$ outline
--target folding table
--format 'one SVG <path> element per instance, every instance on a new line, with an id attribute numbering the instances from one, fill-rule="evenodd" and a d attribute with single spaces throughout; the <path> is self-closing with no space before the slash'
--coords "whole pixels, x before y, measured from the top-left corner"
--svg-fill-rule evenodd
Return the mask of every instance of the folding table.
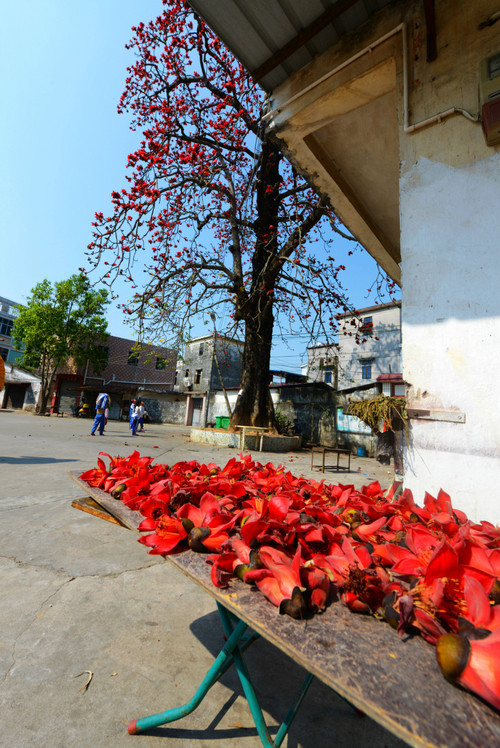
<path id="1" fill-rule="evenodd" d="M 215 599 L 228 640 L 190 702 L 157 715 L 143 717 L 130 723 L 129 731 L 134 734 L 185 716 L 202 703 L 203 697 L 230 664 L 236 667 L 263 746 L 274 748 L 280 745 L 294 716 L 301 705 L 307 706 L 306 692 L 313 678 L 317 677 L 355 707 L 412 746 L 420 748 L 471 748 L 500 746 L 500 714 L 476 697 L 448 683 L 439 671 L 433 647 L 419 637 L 401 639 L 390 626 L 371 617 L 352 613 L 341 603 L 334 603 L 322 614 L 299 622 L 279 613 L 257 589 L 238 580 L 231 580 L 227 589 L 218 589 L 211 583 L 210 568 L 203 554 L 186 551 L 165 559 Z M 269 736 L 258 701 L 258 686 L 253 685 L 243 657 L 243 651 L 259 634 L 307 670 L 307 677 L 274 740 Z M 131 529 L 135 529 L 142 518 L 138 512 L 133 512 L 101 490 L 90 487 L 74 473 L 69 474 L 87 494 Z"/>

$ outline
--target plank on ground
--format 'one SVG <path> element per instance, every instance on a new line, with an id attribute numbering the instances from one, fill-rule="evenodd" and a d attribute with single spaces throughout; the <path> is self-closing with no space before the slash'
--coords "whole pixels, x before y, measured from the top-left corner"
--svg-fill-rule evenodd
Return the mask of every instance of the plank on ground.
<path id="1" fill-rule="evenodd" d="M 388 730 L 416 748 L 476 748 L 480 746 L 500 746 L 500 714 L 474 696 L 449 684 L 439 671 L 434 648 L 419 637 L 401 639 L 390 626 L 371 617 L 352 613 L 343 605 L 334 602 L 324 613 L 302 621 L 296 621 L 279 613 L 256 588 L 234 578 L 225 589 L 218 589 L 212 583 L 206 556 L 189 551 L 167 556 L 166 560 L 291 658 Z M 91 487 L 72 474 L 76 482 L 101 504 L 103 491 Z M 121 502 L 108 498 L 115 517 L 126 508 Z"/>
<path id="2" fill-rule="evenodd" d="M 122 527 L 126 527 L 122 523 L 101 506 L 92 498 L 87 496 L 72 501 L 71 506 L 76 509 L 83 511 L 99 518 L 118 525 Z"/>
<path id="3" fill-rule="evenodd" d="M 129 509 L 122 501 L 114 499 L 110 494 L 98 488 L 89 486 L 89 484 L 84 481 L 79 477 L 80 473 L 76 471 L 70 471 L 69 476 L 92 498 L 101 506 L 105 509 L 123 525 L 129 529 L 138 532 L 138 525 L 145 518 L 139 512 Z"/>

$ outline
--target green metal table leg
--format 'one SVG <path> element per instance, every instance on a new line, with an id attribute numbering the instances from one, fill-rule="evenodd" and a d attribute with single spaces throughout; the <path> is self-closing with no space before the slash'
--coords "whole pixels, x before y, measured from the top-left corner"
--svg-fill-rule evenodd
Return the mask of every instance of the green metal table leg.
<path id="1" fill-rule="evenodd" d="M 227 642 L 215 660 L 192 699 L 183 706 L 170 709 L 164 712 L 133 721 L 129 725 L 128 730 L 129 734 L 137 734 L 152 728 L 175 721 L 189 714 L 197 708 L 211 687 L 231 665 L 235 665 L 260 739 L 264 748 L 279 748 L 287 733 L 290 726 L 300 707 L 314 676 L 308 674 L 294 702 L 279 729 L 274 742 L 270 736 L 247 669 L 242 656 L 241 650 L 249 646 L 259 635 L 253 632 L 245 637 L 245 632 L 248 627 L 246 623 L 217 603 L 222 624 L 227 638 Z"/>
<path id="2" fill-rule="evenodd" d="M 234 629 L 228 639 L 225 645 L 217 657 L 192 699 L 183 706 L 133 721 L 129 725 L 128 730 L 129 734 L 137 734 L 153 727 L 172 722 L 177 720 L 189 714 L 196 709 L 212 686 L 220 677 L 225 667 L 228 660 L 237 646 L 247 627 L 247 625 L 244 621 L 240 621 Z"/>
<path id="3" fill-rule="evenodd" d="M 238 647 L 233 651 L 233 656 L 243 690 L 247 701 L 262 744 L 266 748 L 274 748 L 274 743 L 269 735 L 266 724 L 245 664 Z M 232 636 L 231 632 L 236 630 L 237 626 L 233 631 L 230 614 L 223 606 L 217 603 L 221 620 L 227 637 Z"/>
<path id="4" fill-rule="evenodd" d="M 238 645 L 234 651 L 233 656 L 243 689 L 262 744 L 266 748 L 279 748 L 285 737 L 295 717 L 314 678 L 312 674 L 308 673 L 293 703 L 280 727 L 274 740 L 270 737 L 260 705 L 258 701 Z M 228 638 L 233 630 L 232 621 L 239 620 L 221 605 L 217 603 L 221 620 L 226 634 Z"/>
<path id="5" fill-rule="evenodd" d="M 303 700 L 314 678 L 314 674 L 308 673 L 298 693 L 294 702 L 290 708 L 278 731 L 274 740 L 274 744 L 276 748 L 279 748 L 287 733 L 295 717 L 299 710 Z"/>

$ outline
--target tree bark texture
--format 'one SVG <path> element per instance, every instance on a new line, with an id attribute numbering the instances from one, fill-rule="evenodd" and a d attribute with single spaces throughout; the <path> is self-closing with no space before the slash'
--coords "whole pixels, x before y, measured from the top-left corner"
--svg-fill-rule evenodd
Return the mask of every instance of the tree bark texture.
<path id="1" fill-rule="evenodd" d="M 274 428 L 274 409 L 269 387 L 269 371 L 272 339 L 273 323 L 272 305 L 268 304 L 263 315 L 246 321 L 246 331 L 243 357 L 241 391 L 230 421 L 230 429 L 240 424 Z"/>

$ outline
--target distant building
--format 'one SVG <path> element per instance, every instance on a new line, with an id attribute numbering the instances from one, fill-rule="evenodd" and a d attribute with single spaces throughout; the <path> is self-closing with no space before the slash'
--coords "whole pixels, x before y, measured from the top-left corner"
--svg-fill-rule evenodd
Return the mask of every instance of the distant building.
<path id="1" fill-rule="evenodd" d="M 215 391 L 240 387 L 244 344 L 242 341 L 226 337 L 217 333 L 213 333 L 206 336 L 195 338 L 186 343 L 183 356 L 178 358 L 175 375 L 174 390 L 187 395 L 185 421 L 186 425 L 204 426 L 208 416 L 207 403 L 211 393 Z"/>
<path id="2" fill-rule="evenodd" d="M 353 313 L 345 313 L 338 316 L 339 329 L 338 344 L 327 345 L 323 344 L 309 347 L 306 373 L 309 381 L 316 382 L 323 382 L 340 391 L 380 383 L 379 389 L 387 394 L 404 395 L 401 373 L 401 302 L 397 301 L 363 308 Z M 397 394 L 394 389 L 397 384 Z"/>
<path id="3" fill-rule="evenodd" d="M 178 358 L 177 363 L 174 387 L 174 391 L 200 393 L 224 388 L 239 387 L 241 379 L 242 364 L 244 343 L 239 340 L 225 337 L 219 334 L 213 334 L 192 339 L 186 343 L 183 356 Z"/>
<path id="4" fill-rule="evenodd" d="M 177 352 L 171 349 L 149 345 L 142 346 L 143 350 L 137 351 L 135 341 L 115 336 L 108 336 L 101 346 L 107 357 L 107 365 L 101 373 L 94 372 L 89 363 L 77 368 L 71 361 L 57 372 L 49 402 L 51 412 L 74 413 L 85 399 L 93 409 L 98 392 L 104 389 L 110 394 L 112 403 L 110 414 L 111 418 L 118 418 L 128 409 L 131 399 L 140 396 L 138 391 L 153 387 L 156 392 L 173 392 Z M 40 391 L 40 381 L 35 372 L 31 374 L 8 364 L 14 364 L 23 352 L 14 347 L 11 332 L 16 315 L 17 302 L 0 296 L 0 353 L 6 365 L 6 385 L 0 396 L 0 408 L 35 409 Z"/>
<path id="5" fill-rule="evenodd" d="M 102 345 L 107 357 L 107 364 L 101 373 L 94 372 L 89 362 L 80 368 L 70 364 L 57 374 L 51 398 L 51 412 L 59 412 L 74 413 L 84 399 L 93 408 L 97 394 L 101 391 L 107 391 L 111 400 L 110 418 L 117 418 L 125 417 L 132 399 L 137 397 L 140 390 L 151 387 L 160 392 L 171 392 L 173 388 L 177 353 L 170 349 L 150 345 L 142 346 L 140 351 L 135 348 L 136 344 L 133 340 L 109 335 Z"/>
<path id="6" fill-rule="evenodd" d="M 17 315 L 16 307 L 18 303 L 0 296 L 0 355 L 3 359 L 5 363 L 15 363 L 17 359 L 22 356 L 22 352 L 14 347 L 12 340 L 12 329 L 14 321 Z"/>
<path id="7" fill-rule="evenodd" d="M 12 340 L 12 328 L 17 315 L 17 302 L 0 296 L 0 354 L 5 364 L 5 387 L 0 393 L 0 408 L 4 408 L 34 410 L 37 402 L 40 390 L 40 378 L 15 366 L 16 361 L 22 357 L 22 351 L 15 347 Z"/>
<path id="8" fill-rule="evenodd" d="M 376 305 L 357 310 L 357 314 L 345 313 L 338 316 L 339 328 L 338 344 L 339 352 L 338 379 L 338 390 L 375 383 L 381 375 L 398 375 L 402 385 L 401 336 L 401 302 L 397 301 L 384 304 Z"/>
<path id="9" fill-rule="evenodd" d="M 375 439 L 370 428 L 356 417 L 346 415 L 344 411 L 350 400 L 369 399 L 381 393 L 390 396 L 405 396 L 405 387 L 401 372 L 401 301 L 361 308 L 354 313 L 345 313 L 337 316 L 339 325 L 338 344 L 312 346 L 308 348 L 307 374 L 309 382 L 324 383 L 336 391 L 336 426 L 339 442 L 354 449 L 359 446 L 365 448 L 368 454 L 373 454 L 375 449 Z"/>
<path id="10" fill-rule="evenodd" d="M 308 381 L 313 382 L 322 382 L 330 386 L 335 389 L 337 388 L 338 377 L 339 351 L 337 345 L 331 345 L 319 344 L 308 348 L 307 352 L 308 358 L 305 370 Z"/>

